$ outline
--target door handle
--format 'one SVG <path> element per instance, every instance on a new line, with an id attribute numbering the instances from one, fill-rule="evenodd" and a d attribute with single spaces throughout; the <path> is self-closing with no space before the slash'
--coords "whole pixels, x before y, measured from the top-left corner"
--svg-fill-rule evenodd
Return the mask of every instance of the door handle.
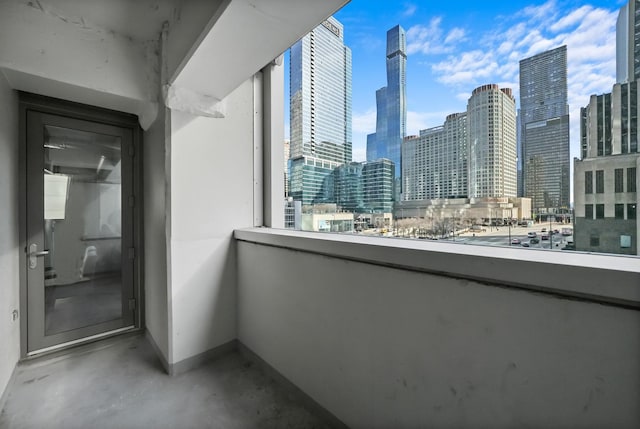
<path id="1" fill-rule="evenodd" d="M 29 268 L 34 270 L 37 266 L 37 257 L 42 256 L 49 254 L 49 250 L 47 249 L 40 251 L 37 250 L 37 244 L 33 243 L 29 245 L 29 251 L 28 255 L 29 259 Z"/>

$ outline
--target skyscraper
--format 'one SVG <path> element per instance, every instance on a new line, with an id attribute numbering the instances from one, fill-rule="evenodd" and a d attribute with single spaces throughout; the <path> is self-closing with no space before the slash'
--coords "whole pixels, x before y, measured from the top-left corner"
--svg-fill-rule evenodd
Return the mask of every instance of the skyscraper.
<path id="1" fill-rule="evenodd" d="M 631 0 L 620 9 L 616 26 L 616 77 L 617 83 L 622 83 L 640 79 L 640 0 Z"/>
<path id="2" fill-rule="evenodd" d="M 321 202 L 324 198 L 322 194 L 323 183 L 326 176 L 330 175 L 334 168 L 352 160 L 351 95 L 351 50 L 344 45 L 343 25 L 334 18 L 330 17 L 291 47 L 290 68 L 290 125 L 291 177 L 290 196 L 306 205 Z"/>
<path id="3" fill-rule="evenodd" d="M 541 214 L 552 213 L 567 213 L 569 206 L 570 185 L 569 178 L 570 155 L 569 128 L 569 110 L 567 102 L 567 49 L 565 45 L 520 61 L 520 113 L 519 118 L 521 155 L 519 159 L 523 182 L 522 187 L 523 196 L 531 198 L 534 212 Z"/>
<path id="4" fill-rule="evenodd" d="M 402 142 L 406 134 L 406 43 L 405 30 L 398 25 L 387 31 L 386 65 L 387 85 L 376 91 L 376 104 L 377 108 L 376 125 L 376 132 L 367 136 L 367 161 L 374 161 L 381 158 L 387 158 L 395 164 L 396 198 L 399 199 L 400 187 L 401 163 L 401 150 Z"/>
<path id="5" fill-rule="evenodd" d="M 469 170 L 468 177 L 470 198 L 505 197 L 516 197 L 517 191 L 516 150 L 516 118 L 515 99 L 510 88 L 500 88 L 494 84 L 487 84 L 474 89 L 468 101 L 467 109 L 468 160 Z"/>

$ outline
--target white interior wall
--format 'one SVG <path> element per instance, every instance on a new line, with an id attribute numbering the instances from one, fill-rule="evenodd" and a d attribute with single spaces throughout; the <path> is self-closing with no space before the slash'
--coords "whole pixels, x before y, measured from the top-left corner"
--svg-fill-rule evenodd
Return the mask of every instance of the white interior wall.
<path id="1" fill-rule="evenodd" d="M 165 170 L 166 150 L 165 117 L 168 113 L 162 110 L 157 119 L 144 134 L 143 147 L 144 221 L 144 268 L 145 324 L 148 331 L 162 355 L 164 362 L 168 362 L 169 352 L 168 300 L 167 283 L 167 220 L 168 202 L 166 196 L 168 189 L 168 181 Z"/>
<path id="2" fill-rule="evenodd" d="M 213 118 L 199 117 L 177 111 L 171 111 L 171 147 L 170 184 L 171 204 L 170 223 L 171 227 L 170 246 L 170 365 L 211 350 L 236 338 L 236 256 L 233 229 L 253 226 L 254 212 L 254 79 L 251 78 L 226 97 L 227 109 L 226 118 Z"/>
<path id="3" fill-rule="evenodd" d="M 19 356 L 20 349 L 19 326 L 19 320 L 14 321 L 12 315 L 13 311 L 19 309 L 19 253 L 18 190 L 18 101 L 16 92 L 10 88 L 3 74 L 0 71 L 0 343 L 0 399 L 5 390 Z"/>
<path id="4" fill-rule="evenodd" d="M 381 266 L 238 241 L 238 339 L 351 428 L 426 427 L 639 427 L 640 369 L 640 312 L 631 310 Z M 501 274 L 519 282 L 526 282 L 515 269 L 501 265 Z M 580 280 L 558 277 L 556 282 L 574 282 Z"/>

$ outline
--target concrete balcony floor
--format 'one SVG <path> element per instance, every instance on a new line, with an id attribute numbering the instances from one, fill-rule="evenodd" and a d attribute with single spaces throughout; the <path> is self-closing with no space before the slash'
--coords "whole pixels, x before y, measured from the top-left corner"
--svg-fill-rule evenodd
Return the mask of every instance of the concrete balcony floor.
<path id="1" fill-rule="evenodd" d="M 6 405 L 0 416 L 0 429 L 52 428 L 329 428 L 329 424 L 302 403 L 296 395 L 273 379 L 262 367 L 237 352 L 227 354 L 187 373 L 171 377 L 165 373 L 150 344 L 141 334 L 106 340 L 59 354 L 40 358 L 21 364 L 17 367 L 14 382 L 10 387 Z"/>

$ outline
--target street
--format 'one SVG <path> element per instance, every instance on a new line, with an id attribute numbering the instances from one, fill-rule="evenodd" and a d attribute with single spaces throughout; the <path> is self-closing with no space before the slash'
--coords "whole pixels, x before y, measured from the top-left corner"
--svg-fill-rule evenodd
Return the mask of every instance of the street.
<path id="1" fill-rule="evenodd" d="M 530 227 L 517 226 L 509 228 L 508 226 L 492 227 L 485 227 L 487 232 L 467 232 L 455 237 L 455 241 L 472 244 L 496 246 L 507 246 L 520 247 L 534 249 L 549 249 L 551 244 L 554 250 L 560 250 L 566 246 L 568 242 L 573 242 L 573 236 L 564 236 L 559 233 L 553 235 L 549 234 L 549 229 L 561 231 L 563 227 L 573 227 L 571 225 L 556 223 L 549 224 L 543 222 Z M 531 239 L 526 235 L 530 232 L 536 232 L 538 243 L 530 243 Z M 543 230 L 544 227 L 549 235 L 549 240 L 542 240 Z M 513 238 L 519 239 L 522 244 L 510 244 Z M 523 243 L 528 243 L 529 247 L 522 246 Z M 446 240 L 449 241 L 454 241 L 453 237 Z"/>
<path id="2" fill-rule="evenodd" d="M 569 228 L 573 231 L 573 224 L 567 224 L 542 222 L 529 227 L 519 226 L 501 226 L 497 227 L 483 226 L 484 231 L 456 233 L 456 237 L 443 238 L 439 238 L 438 241 L 455 242 L 478 245 L 493 246 L 507 246 L 534 249 L 549 249 L 551 244 L 554 250 L 561 250 L 569 243 L 573 242 L 573 235 L 563 236 L 561 232 L 563 228 Z M 410 236 L 409 231 L 400 229 L 398 233 L 397 237 L 402 238 L 417 238 Z M 362 233 L 366 235 L 383 235 L 377 230 L 367 230 Z M 527 234 L 535 231 L 538 242 L 531 242 L 532 239 Z M 548 240 L 542 240 L 543 228 L 549 236 Z M 512 239 L 520 239 L 520 244 L 511 244 Z M 549 234 L 549 230 L 557 230 L 560 232 L 554 235 Z M 390 237 L 393 236 L 393 230 L 383 234 Z"/>

